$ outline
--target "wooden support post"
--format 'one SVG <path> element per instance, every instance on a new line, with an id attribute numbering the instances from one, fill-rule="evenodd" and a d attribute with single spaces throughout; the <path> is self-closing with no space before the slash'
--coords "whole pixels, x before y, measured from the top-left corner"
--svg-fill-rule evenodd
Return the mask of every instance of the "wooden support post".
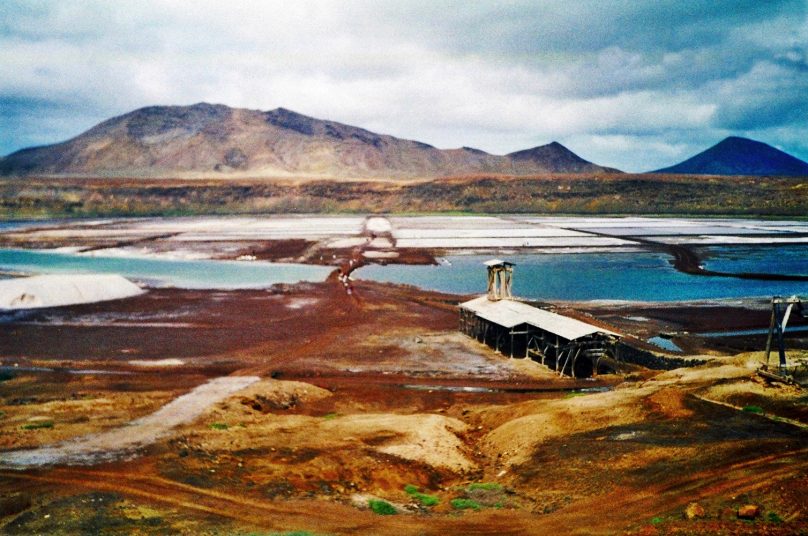
<path id="1" fill-rule="evenodd" d="M 514 351 L 513 353 L 514 347 L 514 337 L 513 330 L 511 330 L 510 335 L 510 358 L 513 358 L 514 356 Z"/>
<path id="2" fill-rule="evenodd" d="M 770 322 L 769 331 L 766 344 L 765 351 L 765 361 L 768 369 L 771 347 L 771 345 L 776 323 L 776 312 L 775 310 L 776 306 L 773 298 L 772 303 L 772 312 Z"/>
<path id="3" fill-rule="evenodd" d="M 570 372 L 570 374 L 574 379 L 575 377 L 575 365 L 581 351 L 581 346 L 578 346 L 574 356 L 572 360 Z"/>
<path id="4" fill-rule="evenodd" d="M 561 360 L 565 353 L 569 353 L 567 352 L 569 351 L 563 350 L 557 355 L 556 367 L 556 371 L 558 371 L 559 375 L 559 376 L 563 376 L 564 372 L 564 368 L 566 367 L 567 361 L 565 361 L 562 365 L 560 371 L 558 368 L 558 364 Z M 567 360 L 569 359 L 569 355 L 567 355 Z"/>
<path id="5" fill-rule="evenodd" d="M 559 351 L 559 338 L 557 334 L 555 338 L 556 339 L 555 346 L 555 370 L 558 371 L 558 366 L 560 358 Z"/>

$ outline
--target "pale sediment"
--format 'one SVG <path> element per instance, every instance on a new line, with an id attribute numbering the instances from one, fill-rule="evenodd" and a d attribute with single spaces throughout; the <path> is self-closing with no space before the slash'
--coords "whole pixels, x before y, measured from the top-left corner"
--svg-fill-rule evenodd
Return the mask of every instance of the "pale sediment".
<path id="1" fill-rule="evenodd" d="M 144 292 L 140 287 L 119 275 L 109 274 L 73 274 L 71 275 L 44 275 L 5 280 L 0 281 L 0 310 L 17 310 L 82 304 L 126 298 L 138 295 Z"/>

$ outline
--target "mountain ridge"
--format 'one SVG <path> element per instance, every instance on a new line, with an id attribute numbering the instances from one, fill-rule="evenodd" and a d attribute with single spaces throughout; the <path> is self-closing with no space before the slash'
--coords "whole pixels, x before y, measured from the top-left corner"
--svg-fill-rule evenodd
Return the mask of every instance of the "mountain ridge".
<path id="1" fill-rule="evenodd" d="M 190 106 L 148 106 L 105 120 L 77 136 L 59 143 L 19 150 L 0 159 L 0 176 L 111 176 L 150 177 L 220 176 L 283 177 L 305 176 L 329 178 L 428 178 L 486 173 L 522 175 L 545 173 L 618 173 L 616 169 L 600 166 L 585 160 L 557 142 L 505 155 L 495 155 L 468 147 L 443 150 L 422 142 L 400 138 L 333 121 L 317 119 L 283 108 L 265 111 L 229 107 L 221 104 L 198 103 Z"/>

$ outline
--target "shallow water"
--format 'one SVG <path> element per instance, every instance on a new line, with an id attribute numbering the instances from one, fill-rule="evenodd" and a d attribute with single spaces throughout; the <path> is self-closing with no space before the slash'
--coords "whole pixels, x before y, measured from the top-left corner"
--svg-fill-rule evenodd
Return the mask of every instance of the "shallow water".
<path id="1" fill-rule="evenodd" d="M 662 349 L 674 352 L 682 352 L 682 349 L 674 342 L 670 339 L 659 336 L 648 338 L 648 342 Z"/>
<path id="2" fill-rule="evenodd" d="M 323 282 L 333 268 L 322 266 L 263 262 L 259 261 L 169 260 L 165 259 L 86 256 L 70 253 L 13 249 L 0 249 L 0 271 L 11 271 L 35 274 L 50 273 L 114 273 L 155 286 L 169 286 L 181 288 L 212 289 L 262 288 L 281 283 L 289 284 L 304 281 Z"/>
<path id="3" fill-rule="evenodd" d="M 769 297 L 776 295 L 808 295 L 808 281 L 771 281 L 688 275 L 673 269 L 670 255 L 653 252 L 625 253 L 615 252 L 526 255 L 512 255 L 504 258 L 515 263 L 513 289 L 514 295 L 529 299 L 570 300 L 674 301 L 750 297 Z M 493 256 L 447 256 L 447 262 L 436 266 L 366 266 L 356 272 L 356 278 L 407 284 L 429 289 L 462 294 L 477 294 L 485 292 L 487 281 L 485 269 L 482 263 Z M 758 248 L 710 248 L 709 259 L 705 263 L 710 269 L 740 272 L 808 273 L 808 246 L 783 246 Z"/>
<path id="4" fill-rule="evenodd" d="M 797 275 L 808 275 L 808 246 L 774 246 L 750 247 L 746 246 L 726 247 L 712 247 L 707 250 L 703 265 L 708 269 L 721 272 L 738 273 L 746 272 L 751 273 L 763 273 Z"/>
<path id="5" fill-rule="evenodd" d="M 769 328 L 756 328 L 754 329 L 730 330 L 707 332 L 693 333 L 696 335 L 703 337 L 715 338 L 741 336 L 768 335 L 769 331 Z M 784 332 L 785 336 L 794 335 L 801 335 L 808 334 L 808 326 L 787 326 Z"/>

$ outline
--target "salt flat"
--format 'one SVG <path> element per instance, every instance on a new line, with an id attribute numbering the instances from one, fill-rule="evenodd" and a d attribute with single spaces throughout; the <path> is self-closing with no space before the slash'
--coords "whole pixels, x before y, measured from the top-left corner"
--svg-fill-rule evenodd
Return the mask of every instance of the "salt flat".
<path id="1" fill-rule="evenodd" d="M 399 248 L 434 250 L 451 250 L 455 252 L 512 249 L 526 251 L 553 248 L 581 248 L 628 247 L 637 243 L 633 238 L 651 240 L 664 244 L 703 245 L 726 244 L 799 244 L 807 242 L 808 223 L 791 220 L 750 220 L 726 218 L 576 217 L 553 217 L 505 214 L 470 216 L 343 216 L 321 215 L 117 219 L 81 220 L 70 222 L 45 222 L 40 226 L 12 229 L 0 233 L 0 243 L 17 247 L 86 249 L 88 255 L 139 257 L 253 259 L 255 247 L 285 241 L 302 241 L 297 254 L 278 255 L 263 258 L 310 262 L 332 256 L 332 251 L 358 248 L 395 254 Z"/>

